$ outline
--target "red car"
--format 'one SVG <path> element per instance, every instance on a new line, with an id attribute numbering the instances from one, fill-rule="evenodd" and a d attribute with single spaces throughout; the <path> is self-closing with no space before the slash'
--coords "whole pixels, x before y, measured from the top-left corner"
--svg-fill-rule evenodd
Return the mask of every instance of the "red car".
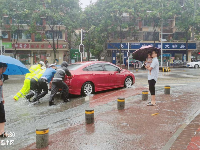
<path id="1" fill-rule="evenodd" d="M 99 91 L 122 87 L 130 87 L 135 83 L 135 79 L 134 75 L 130 71 L 123 69 L 121 69 L 112 63 L 100 61 L 93 61 L 91 62 L 81 62 L 72 64 L 68 66 L 68 68 L 72 75 L 71 77 L 66 76 L 64 81 L 69 87 L 69 92 L 70 94 L 79 95 L 86 95 Z"/>

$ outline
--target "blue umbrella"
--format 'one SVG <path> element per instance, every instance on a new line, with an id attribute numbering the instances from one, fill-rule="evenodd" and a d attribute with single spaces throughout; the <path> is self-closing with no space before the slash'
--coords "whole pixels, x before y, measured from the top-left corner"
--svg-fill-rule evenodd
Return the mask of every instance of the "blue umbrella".
<path id="1" fill-rule="evenodd" d="M 0 62 L 2 63 L 6 63 L 8 65 L 6 71 L 5 70 L 4 74 L 9 75 L 23 75 L 27 73 L 29 73 L 29 71 L 24 64 L 23 65 L 20 61 L 9 56 L 0 55 Z"/>

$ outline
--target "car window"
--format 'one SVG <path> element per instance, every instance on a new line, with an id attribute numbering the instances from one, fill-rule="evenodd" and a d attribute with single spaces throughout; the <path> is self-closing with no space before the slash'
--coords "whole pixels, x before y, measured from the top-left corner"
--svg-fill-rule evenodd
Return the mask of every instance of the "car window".
<path id="1" fill-rule="evenodd" d="M 72 64 L 67 67 L 69 71 L 70 70 L 75 70 L 83 66 L 83 64 Z"/>
<path id="2" fill-rule="evenodd" d="M 91 65 L 83 69 L 83 71 L 104 71 L 102 65 L 100 64 L 94 64 L 92 65 Z"/>
<path id="3" fill-rule="evenodd" d="M 118 68 L 114 66 L 109 64 L 105 64 L 104 66 L 106 71 L 118 71 Z"/>

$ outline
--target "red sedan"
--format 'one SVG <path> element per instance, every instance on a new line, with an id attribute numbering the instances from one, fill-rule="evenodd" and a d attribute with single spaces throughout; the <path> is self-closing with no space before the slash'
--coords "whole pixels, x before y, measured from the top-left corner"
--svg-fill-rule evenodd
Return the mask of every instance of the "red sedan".
<path id="1" fill-rule="evenodd" d="M 70 94 L 79 95 L 86 95 L 99 91 L 122 87 L 130 87 L 135 83 L 135 79 L 134 75 L 130 71 L 123 69 L 121 69 L 112 63 L 100 61 L 94 61 L 92 62 L 81 62 L 72 64 L 68 66 L 68 68 L 72 75 L 71 77 L 66 76 L 64 80 L 69 87 L 69 92 Z"/>

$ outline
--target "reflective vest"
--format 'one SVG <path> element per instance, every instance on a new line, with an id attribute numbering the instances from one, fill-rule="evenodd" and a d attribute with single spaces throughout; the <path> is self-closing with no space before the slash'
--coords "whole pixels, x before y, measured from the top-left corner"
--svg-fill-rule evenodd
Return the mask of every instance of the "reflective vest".
<path id="1" fill-rule="evenodd" d="M 39 70 L 38 68 L 35 72 L 31 73 L 27 73 L 25 77 L 26 78 L 31 78 L 37 74 L 41 71 L 41 67 Z"/>
<path id="2" fill-rule="evenodd" d="M 37 82 L 39 80 L 44 73 L 46 69 L 45 69 L 43 70 L 42 70 L 34 76 L 32 78 L 36 80 Z"/>
<path id="3" fill-rule="evenodd" d="M 37 65 L 30 66 L 32 67 L 29 69 L 30 73 L 32 73 L 39 69 L 41 69 L 41 65 L 39 64 Z"/>

